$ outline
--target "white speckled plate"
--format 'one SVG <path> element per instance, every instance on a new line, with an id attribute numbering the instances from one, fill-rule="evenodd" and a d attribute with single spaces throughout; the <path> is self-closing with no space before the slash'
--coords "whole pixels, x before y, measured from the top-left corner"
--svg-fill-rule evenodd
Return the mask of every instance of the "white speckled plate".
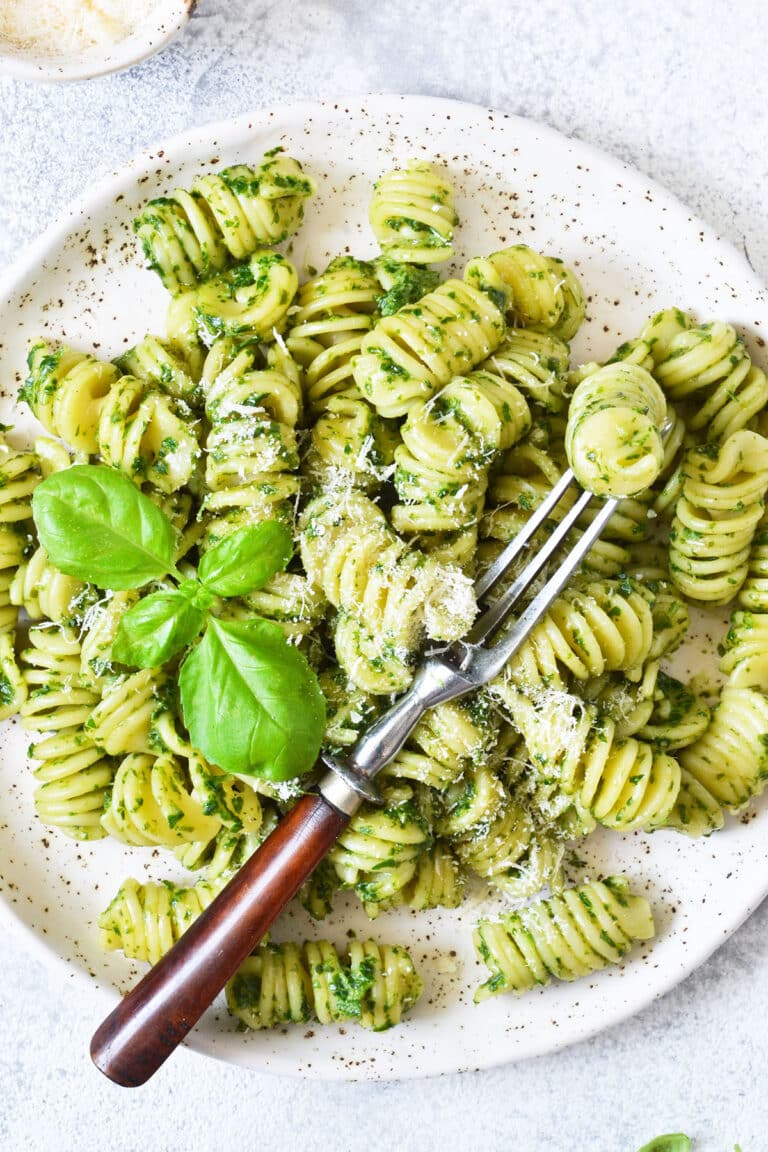
<path id="1" fill-rule="evenodd" d="M 161 331 L 167 298 L 157 279 L 142 268 L 130 222 L 144 200 L 189 182 L 198 171 L 258 158 L 265 149 L 282 143 L 317 177 L 319 192 L 292 250 L 296 264 L 321 266 L 335 252 L 374 253 L 366 212 L 372 183 L 385 169 L 414 155 L 446 161 L 459 193 L 458 266 L 468 256 L 522 240 L 576 265 L 588 292 L 589 316 L 574 345 L 574 360 L 605 357 L 656 309 L 671 304 L 738 324 L 758 358 L 768 324 L 767 296 L 743 258 L 644 176 L 577 142 L 512 116 L 458 103 L 422 98 L 377 97 L 258 111 L 250 118 L 202 128 L 140 157 L 79 201 L 34 245 L 0 296 L 0 364 L 5 394 L 0 420 L 16 420 L 19 440 L 31 430 L 12 405 L 30 339 L 42 333 L 113 357 L 148 331 Z M 624 870 L 654 904 L 659 937 L 621 966 L 574 985 L 558 984 L 519 999 L 499 997 L 475 1008 L 471 993 L 483 975 L 472 954 L 471 929 L 482 907 L 475 899 L 456 912 L 417 914 L 399 910 L 369 925 L 351 902 L 318 930 L 341 946 L 348 927 L 409 946 L 426 981 L 426 994 L 405 1024 L 378 1036 L 356 1028 L 298 1027 L 275 1033 L 239 1035 L 221 1007 L 214 1008 L 188 1041 L 198 1050 L 238 1064 L 292 1075 L 374 1079 L 399 1078 L 482 1067 L 544 1053 L 612 1026 L 671 988 L 697 966 L 748 916 L 768 891 L 768 813 L 762 807 L 709 839 L 693 842 L 671 833 L 594 836 L 587 845 L 591 871 Z M 124 878 L 175 875 L 157 854 L 104 841 L 80 846 L 37 823 L 32 806 L 32 782 L 18 728 L 6 725 L 0 755 L 0 863 L 3 919 L 26 930 L 28 941 L 94 985 L 93 1025 L 138 972 L 120 956 L 98 953 L 95 918 Z M 678 662 L 683 670 L 712 666 L 723 619 L 699 628 Z M 300 912 L 278 923 L 277 940 L 319 932 Z M 502 906 L 484 899 L 482 912 Z"/>

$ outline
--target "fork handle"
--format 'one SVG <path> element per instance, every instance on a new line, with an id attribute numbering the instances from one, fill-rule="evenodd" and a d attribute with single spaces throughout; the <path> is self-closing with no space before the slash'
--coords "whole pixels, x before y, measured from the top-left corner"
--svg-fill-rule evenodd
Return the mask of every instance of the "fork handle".
<path id="1" fill-rule="evenodd" d="M 90 1050 L 94 1063 L 110 1080 L 129 1088 L 145 1083 L 168 1058 L 269 929 L 279 914 L 328 852 L 351 818 L 314 792 L 301 798 L 266 840 L 173 947 L 107 1017 L 94 1034 Z"/>

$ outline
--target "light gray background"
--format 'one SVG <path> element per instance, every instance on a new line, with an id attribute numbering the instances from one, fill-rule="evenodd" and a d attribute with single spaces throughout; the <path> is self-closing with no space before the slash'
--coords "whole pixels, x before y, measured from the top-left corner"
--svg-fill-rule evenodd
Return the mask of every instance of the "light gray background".
<path id="1" fill-rule="evenodd" d="M 520 113 L 605 148 L 663 182 L 747 254 L 762 277 L 768 280 L 768 99 L 765 51 L 765 5 L 759 2 L 543 2 L 392 0 L 379 4 L 346 0 L 203 0 L 184 35 L 160 56 L 119 77 L 54 88 L 0 80 L 0 261 L 15 258 L 73 194 L 159 137 L 266 104 L 322 96 L 383 91 L 452 96 Z M 696 1137 L 696 1152 L 729 1152 L 738 1141 L 745 1152 L 768 1151 L 768 907 L 764 906 L 694 977 L 630 1023 L 553 1057 L 480 1074 L 382 1086 L 299 1082 L 244 1073 L 183 1051 L 144 1089 L 128 1093 L 105 1082 L 87 1062 L 87 1040 L 97 1020 L 94 1000 L 58 975 L 50 976 L 13 941 L 4 944 L 0 997 L 0 1149 L 27 1150 L 139 1152 L 208 1152 L 215 1149 L 325 1150 L 392 1149 L 402 1152 L 461 1149 L 506 1152 L 632 1152 L 658 1132 L 683 1129 Z"/>

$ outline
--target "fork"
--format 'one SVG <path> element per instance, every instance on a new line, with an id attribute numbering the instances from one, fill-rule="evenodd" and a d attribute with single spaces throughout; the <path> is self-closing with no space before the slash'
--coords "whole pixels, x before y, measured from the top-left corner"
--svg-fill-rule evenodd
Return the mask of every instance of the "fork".
<path id="1" fill-rule="evenodd" d="M 320 761 L 325 769 L 312 791 L 304 795 L 195 922 L 102 1023 L 91 1040 L 91 1058 L 109 1079 L 125 1087 L 144 1084 L 174 1051 L 321 861 L 365 800 L 380 803 L 374 777 L 396 756 L 427 709 L 477 690 L 498 676 L 574 573 L 618 507 L 619 499 L 609 498 L 551 576 L 509 628 L 504 627 L 512 611 L 561 545 L 593 498 L 587 491 L 581 494 L 535 554 L 495 600 L 488 598 L 576 482 L 568 469 L 528 521 L 474 585 L 478 602 L 488 605 L 465 637 L 427 655 L 418 668 L 410 687 L 378 721 L 368 728 L 343 758 L 321 752 Z"/>

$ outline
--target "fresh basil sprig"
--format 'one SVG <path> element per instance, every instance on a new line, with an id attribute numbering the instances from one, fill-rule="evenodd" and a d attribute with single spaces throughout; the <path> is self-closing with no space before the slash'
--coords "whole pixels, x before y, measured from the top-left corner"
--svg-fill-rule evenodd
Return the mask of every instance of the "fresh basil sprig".
<path id="1" fill-rule="evenodd" d="M 319 752 L 325 721 L 324 699 L 316 677 L 302 653 L 287 643 L 283 632 L 275 623 L 257 618 L 244 622 L 227 622 L 212 618 L 200 643 L 189 653 L 181 668 L 179 681 L 183 711 L 193 744 L 225 771 L 259 776 L 279 782 L 303 773 L 313 764 Z"/>
<path id="2" fill-rule="evenodd" d="M 242 595 L 262 587 L 276 572 L 284 570 L 292 556 L 293 548 L 291 535 L 283 525 L 274 520 L 255 526 L 244 526 L 218 542 L 204 554 L 199 566 L 196 580 L 183 581 L 177 590 L 158 592 L 144 598 L 121 618 L 112 651 L 115 660 L 135 667 L 148 668 L 166 662 L 195 640 L 199 634 L 217 597 Z"/>
<path id="3" fill-rule="evenodd" d="M 57 569 L 111 591 L 138 587 L 169 577 L 179 581 L 178 587 L 163 588 L 141 599 L 121 619 L 112 648 L 113 660 L 132 667 L 150 668 L 166 662 L 204 635 L 183 660 L 179 677 L 183 718 L 196 748 L 225 771 L 263 776 L 278 781 L 302 774 L 315 764 L 324 730 L 325 702 L 316 677 L 304 657 L 277 625 L 257 617 L 245 622 L 223 622 L 212 615 L 221 597 L 244 595 L 265 585 L 274 574 L 285 569 L 294 551 L 290 532 L 277 521 L 241 527 L 205 552 L 196 579 L 183 579 L 174 564 L 175 531 L 161 510 L 123 474 L 102 465 L 77 465 L 49 477 L 36 488 L 33 498 L 33 514 L 40 542 Z"/>

